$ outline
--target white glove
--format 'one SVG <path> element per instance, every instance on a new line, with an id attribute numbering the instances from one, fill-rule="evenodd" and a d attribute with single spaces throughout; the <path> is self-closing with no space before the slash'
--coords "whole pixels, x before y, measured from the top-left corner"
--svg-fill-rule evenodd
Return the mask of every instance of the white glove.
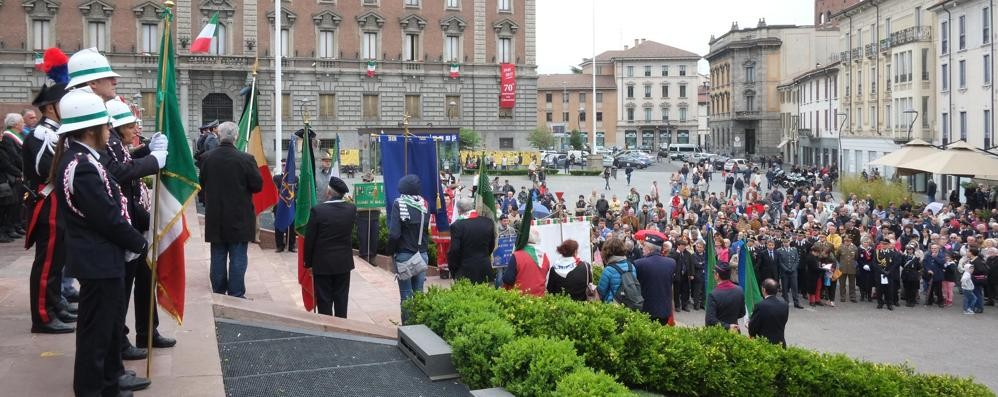
<path id="1" fill-rule="evenodd" d="M 130 262 L 140 257 L 142 255 L 139 253 L 135 253 L 130 251 L 126 251 L 125 254 L 125 260 L 126 262 Z"/>
<path id="2" fill-rule="evenodd" d="M 150 141 L 149 146 L 150 151 L 166 151 L 168 148 L 168 141 L 165 135 L 161 133 L 157 133 L 153 135 Z"/>
<path id="3" fill-rule="evenodd" d="M 864 265 L 863 268 L 865 271 L 869 271 L 871 270 L 869 266 L 870 265 Z"/>
<path id="4" fill-rule="evenodd" d="M 155 157 L 157 161 L 159 168 L 163 168 L 165 165 L 168 153 L 167 151 L 163 150 L 159 151 L 153 151 L 151 152 L 151 156 Z"/>

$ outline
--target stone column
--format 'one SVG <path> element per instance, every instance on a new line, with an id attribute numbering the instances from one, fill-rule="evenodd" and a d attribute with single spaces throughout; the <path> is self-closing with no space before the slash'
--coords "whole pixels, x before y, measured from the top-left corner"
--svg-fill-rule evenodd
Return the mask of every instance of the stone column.
<path id="1" fill-rule="evenodd" d="M 525 12 L 524 44 L 525 54 L 525 60 L 524 64 L 529 65 L 536 65 L 536 0 L 524 0 Z"/>
<path id="2" fill-rule="evenodd" d="M 177 32 L 178 37 L 187 36 L 193 41 L 193 35 L 191 25 L 191 16 L 193 12 L 193 5 L 191 0 L 177 0 L 176 3 L 175 9 Z"/>

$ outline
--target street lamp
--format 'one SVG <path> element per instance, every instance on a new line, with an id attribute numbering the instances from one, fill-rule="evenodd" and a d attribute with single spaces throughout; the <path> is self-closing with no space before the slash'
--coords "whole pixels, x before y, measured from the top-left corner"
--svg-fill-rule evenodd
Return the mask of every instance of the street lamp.
<path id="1" fill-rule="evenodd" d="M 917 120 L 918 116 L 918 111 L 910 109 L 908 110 L 903 111 L 904 114 L 913 114 L 915 115 L 909 126 L 907 139 L 910 141 L 914 124 Z"/>
<path id="2" fill-rule="evenodd" d="M 843 171 L 842 157 L 843 159 L 842 138 L 842 128 L 845 124 L 848 119 L 848 113 L 841 113 L 835 110 L 835 116 L 837 120 L 841 120 L 838 124 L 836 131 L 838 134 L 838 153 L 837 166 L 840 176 Z"/>

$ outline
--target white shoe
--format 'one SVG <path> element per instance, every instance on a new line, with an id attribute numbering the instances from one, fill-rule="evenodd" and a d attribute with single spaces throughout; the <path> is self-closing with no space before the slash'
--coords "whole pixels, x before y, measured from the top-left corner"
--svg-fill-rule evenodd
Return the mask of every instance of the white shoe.
<path id="1" fill-rule="evenodd" d="M 976 314 L 971 310 L 966 310 L 961 314 L 967 315 L 971 315 Z"/>

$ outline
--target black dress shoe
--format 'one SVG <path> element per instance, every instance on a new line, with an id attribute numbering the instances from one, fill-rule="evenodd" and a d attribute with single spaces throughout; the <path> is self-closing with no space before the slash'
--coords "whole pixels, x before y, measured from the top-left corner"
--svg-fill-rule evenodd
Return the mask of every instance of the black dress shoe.
<path id="1" fill-rule="evenodd" d="M 130 361 L 135 360 L 141 360 L 146 358 L 148 353 L 146 349 L 133 346 L 129 345 L 128 347 L 123 349 L 121 353 L 122 360 Z"/>
<path id="2" fill-rule="evenodd" d="M 292 253 L 296 253 L 297 251 L 297 249 L 295 248 L 290 248 L 288 251 Z"/>
<path id="3" fill-rule="evenodd" d="M 163 335 L 156 334 L 153 338 L 152 344 L 154 348 L 168 348 L 172 347 L 176 345 L 176 341 L 175 339 L 162 336 Z M 147 347 L 147 336 L 136 335 L 136 345 L 143 348 Z"/>
<path id="4" fill-rule="evenodd" d="M 127 375 L 136 376 L 136 372 L 134 370 L 126 369 L 124 371 L 125 375 Z"/>
<path id="5" fill-rule="evenodd" d="M 70 313 L 66 310 L 62 310 L 57 313 L 58 318 L 63 322 L 66 323 L 73 323 L 77 321 L 77 315 Z"/>
<path id="6" fill-rule="evenodd" d="M 804 309 L 804 307 L 798 303 L 795 303 L 794 306 L 795 308 L 800 309 Z"/>
<path id="7" fill-rule="evenodd" d="M 71 314 L 76 315 L 78 314 L 78 310 L 79 304 L 77 303 L 68 303 L 67 307 L 65 308 L 66 312 L 70 313 Z"/>
<path id="8" fill-rule="evenodd" d="M 64 294 L 64 296 L 68 302 L 73 303 L 78 303 L 80 298 L 79 295 L 79 291 L 74 289 L 73 289 L 71 293 L 67 294 Z"/>
<path id="9" fill-rule="evenodd" d="M 0 233 L 0 243 L 9 243 L 14 241 L 14 238 L 5 233 Z"/>
<path id="10" fill-rule="evenodd" d="M 284 252 L 284 248 L 277 248 L 276 251 L 277 253 L 281 253 Z"/>
<path id="11" fill-rule="evenodd" d="M 75 328 L 61 321 L 57 318 L 53 318 L 49 323 L 42 325 L 33 325 L 31 331 L 32 333 L 55 334 L 59 334 L 70 333 L 74 332 Z"/>
<path id="12" fill-rule="evenodd" d="M 888 305 L 887 308 L 888 310 L 892 311 L 894 310 L 894 306 L 892 305 Z"/>
<path id="13" fill-rule="evenodd" d="M 684 307 L 683 306 L 682 311 L 687 312 L 689 312 L 690 311 L 688 307 Z"/>
<path id="14" fill-rule="evenodd" d="M 128 390 L 120 390 L 117 396 L 118 397 L 133 397 L 134 395 L 132 391 Z"/>
<path id="15" fill-rule="evenodd" d="M 152 383 L 148 379 L 132 375 L 125 374 L 120 377 L 119 376 L 118 385 L 121 390 L 133 391 L 142 390 L 148 387 Z"/>

